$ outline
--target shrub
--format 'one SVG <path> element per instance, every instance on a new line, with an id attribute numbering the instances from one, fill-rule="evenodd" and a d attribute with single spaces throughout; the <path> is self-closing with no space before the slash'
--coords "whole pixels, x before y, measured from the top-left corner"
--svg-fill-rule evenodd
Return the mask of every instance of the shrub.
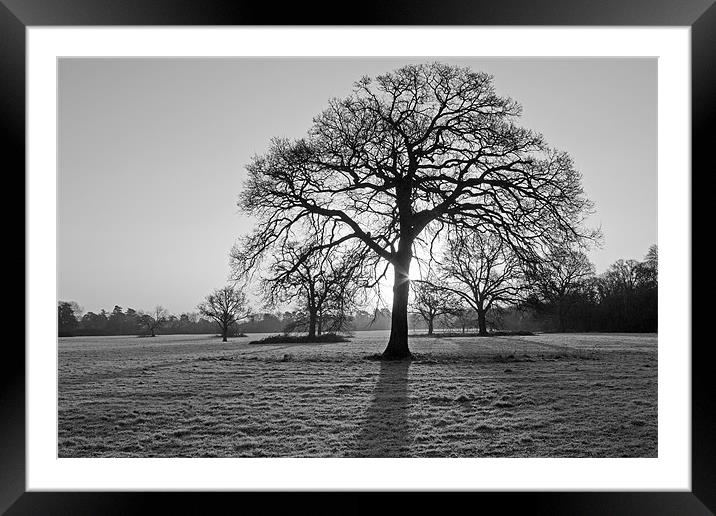
<path id="1" fill-rule="evenodd" d="M 326 343 L 347 342 L 350 340 L 346 337 L 335 333 L 327 333 L 311 337 L 307 335 L 294 335 L 286 334 L 270 336 L 259 340 L 249 342 L 249 344 L 266 344 L 289 343 Z"/>

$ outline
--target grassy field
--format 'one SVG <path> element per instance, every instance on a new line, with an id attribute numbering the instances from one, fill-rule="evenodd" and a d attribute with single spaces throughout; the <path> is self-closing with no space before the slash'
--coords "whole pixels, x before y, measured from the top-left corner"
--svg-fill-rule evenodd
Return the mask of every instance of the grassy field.
<path id="1" fill-rule="evenodd" d="M 391 457 L 655 457 L 657 453 L 657 336 L 624 334 L 545 334 L 532 336 L 411 339 L 411 349 L 418 358 L 411 362 L 382 362 L 365 358 L 382 351 L 387 341 L 387 332 L 357 332 L 349 343 L 248 345 L 249 341 L 265 336 L 255 334 L 223 343 L 213 336 L 95 337 L 59 338 L 59 457 Z"/>

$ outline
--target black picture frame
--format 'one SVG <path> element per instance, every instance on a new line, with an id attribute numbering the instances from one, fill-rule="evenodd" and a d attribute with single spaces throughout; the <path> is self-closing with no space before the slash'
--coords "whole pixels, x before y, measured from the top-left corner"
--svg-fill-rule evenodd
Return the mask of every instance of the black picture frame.
<path id="1" fill-rule="evenodd" d="M 194 0 L 0 0 L 0 126 L 3 130 L 5 185 L 13 178 L 25 192 L 25 30 L 28 26 L 205 25 L 454 25 L 691 26 L 692 55 L 692 169 L 692 193 L 700 193 L 693 185 L 693 179 L 713 171 L 714 167 L 709 158 L 716 138 L 714 131 L 716 96 L 716 7 L 713 0 L 610 0 L 598 2 L 587 0 L 469 0 L 362 2 L 342 12 L 336 3 L 325 6 L 298 2 L 284 6 L 263 2 Z M 377 493 L 342 493 L 340 501 L 328 493 L 320 493 L 320 504 L 303 492 L 280 497 L 264 493 L 135 493 L 25 492 L 25 352 L 18 339 L 6 339 L 4 348 L 4 369 L 0 379 L 0 511 L 10 515 L 39 514 L 128 514 L 152 511 L 157 502 L 163 507 L 162 512 L 210 512 L 205 504 L 219 502 L 234 512 L 258 506 L 265 512 L 288 503 L 292 512 L 362 513 L 375 511 Z M 716 431 L 712 422 L 714 382 L 709 354 L 710 339 L 692 339 L 692 492 L 575 492 L 481 493 L 451 494 L 450 505 L 465 504 L 485 510 L 489 505 L 499 506 L 503 512 L 520 504 L 535 514 L 712 514 L 716 509 Z M 427 498 L 425 493 L 413 493 L 402 502 L 402 511 L 411 510 L 407 504 L 427 508 L 433 503 L 445 510 L 444 504 Z M 692 199 L 692 219 L 694 224 L 707 219 L 704 204 Z M 28 257 L 14 246 L 10 262 Z M 692 252 L 692 270 L 700 258 Z M 15 242 L 26 239 L 24 232 Z M 695 311 L 703 308 L 693 303 Z"/>

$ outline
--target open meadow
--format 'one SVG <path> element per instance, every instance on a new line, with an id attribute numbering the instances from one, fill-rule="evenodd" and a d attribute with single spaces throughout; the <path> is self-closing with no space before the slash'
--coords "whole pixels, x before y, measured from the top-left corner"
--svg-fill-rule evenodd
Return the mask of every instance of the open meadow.
<path id="1" fill-rule="evenodd" d="M 411 337 L 410 346 L 416 360 L 388 362 L 369 358 L 386 347 L 387 331 L 355 332 L 350 342 L 333 344 L 248 344 L 264 335 L 254 334 L 222 343 L 220 338 L 207 335 L 177 335 L 148 338 L 126 337 L 60 337 L 58 351 L 58 457 L 657 457 L 657 334 L 547 334 L 501 337 Z"/>

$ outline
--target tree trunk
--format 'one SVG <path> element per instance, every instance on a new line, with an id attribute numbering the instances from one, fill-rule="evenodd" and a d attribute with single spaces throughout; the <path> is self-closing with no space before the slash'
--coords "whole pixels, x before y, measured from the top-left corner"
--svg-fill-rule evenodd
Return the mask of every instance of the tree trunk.
<path id="1" fill-rule="evenodd" d="M 155 337 L 155 330 L 153 327 L 151 330 L 151 337 Z"/>
<path id="2" fill-rule="evenodd" d="M 478 321 L 479 335 L 483 336 L 487 335 L 486 324 L 486 310 L 482 309 L 477 309 L 478 315 Z"/>
<path id="3" fill-rule="evenodd" d="M 428 335 L 433 335 L 434 328 L 433 319 L 434 318 L 430 318 L 428 321 Z"/>
<path id="4" fill-rule="evenodd" d="M 403 252 L 394 264 L 394 275 L 393 298 L 391 322 L 391 332 L 388 344 L 382 355 L 385 359 L 398 359 L 407 358 L 411 356 L 408 345 L 408 324 L 407 320 L 409 289 L 410 282 L 409 277 L 409 270 L 412 257 L 411 252 L 411 248 L 412 244 L 407 244 L 407 252 Z"/>
<path id="5" fill-rule="evenodd" d="M 314 311 L 309 311 L 309 327 L 308 338 L 312 338 L 316 336 L 317 318 L 317 313 Z"/>
<path id="6" fill-rule="evenodd" d="M 227 342 L 228 326 L 229 325 L 224 325 L 222 328 L 222 342 Z"/>

